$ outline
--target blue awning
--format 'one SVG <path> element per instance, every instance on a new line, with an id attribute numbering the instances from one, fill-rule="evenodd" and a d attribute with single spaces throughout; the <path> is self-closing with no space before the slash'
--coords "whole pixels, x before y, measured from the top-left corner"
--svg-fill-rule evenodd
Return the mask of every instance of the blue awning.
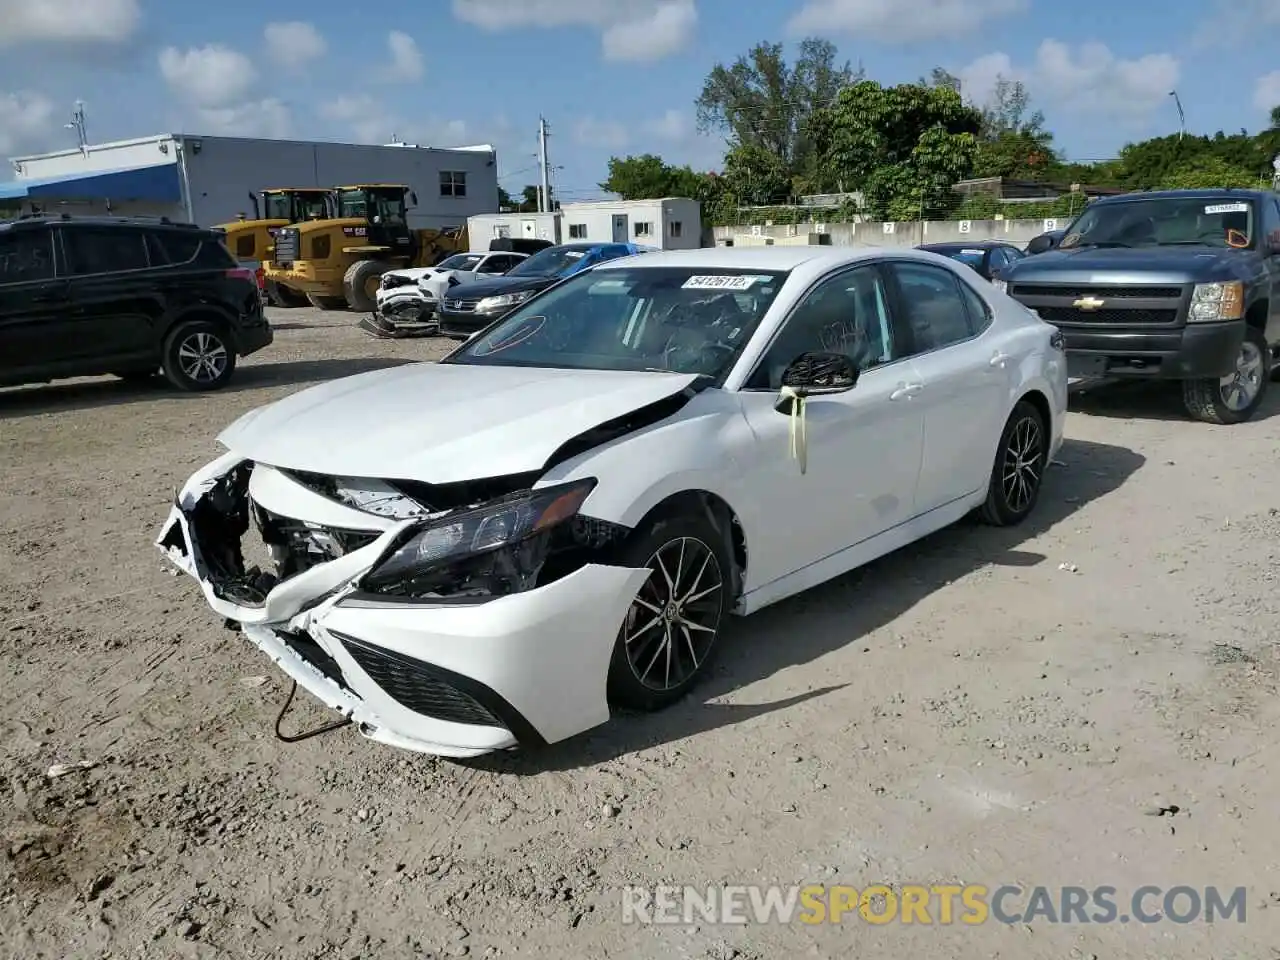
<path id="1" fill-rule="evenodd" d="M 70 174 L 56 177 L 0 182 L 0 200 L 34 198 L 53 200 L 140 200 L 160 202 L 179 202 L 181 198 L 180 180 L 176 164 L 170 163 L 105 171 Z"/>

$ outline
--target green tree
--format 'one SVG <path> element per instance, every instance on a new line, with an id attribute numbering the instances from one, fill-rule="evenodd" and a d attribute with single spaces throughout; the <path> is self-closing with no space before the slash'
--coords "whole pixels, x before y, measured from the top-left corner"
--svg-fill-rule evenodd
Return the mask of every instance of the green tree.
<path id="1" fill-rule="evenodd" d="M 731 144 L 773 154 L 780 160 L 789 178 L 803 174 L 814 180 L 819 169 L 814 160 L 819 132 L 810 125 L 815 113 L 832 103 L 841 90 L 862 77 L 861 71 L 837 62 L 837 48 L 827 40 L 812 38 L 801 41 L 794 64 L 787 64 L 782 43 L 761 42 L 728 66 L 717 63 L 706 77 L 696 104 L 699 131 L 722 131 Z"/>
<path id="2" fill-rule="evenodd" d="M 789 173 L 781 157 L 765 148 L 751 145 L 736 145 L 726 154 L 721 182 L 724 190 L 741 206 L 761 206 L 786 203 L 790 201 L 792 183 Z"/>
<path id="3" fill-rule="evenodd" d="M 599 184 L 602 189 L 618 195 L 624 200 L 651 199 L 666 197 L 686 197 L 700 199 L 707 189 L 705 176 L 694 171 L 688 166 L 671 166 L 654 153 L 610 158 L 607 179 Z"/>
<path id="4" fill-rule="evenodd" d="M 970 175 L 978 150 L 978 137 L 983 128 L 983 114 L 965 103 L 953 87 L 909 83 L 887 88 L 873 81 L 861 81 L 841 91 L 831 111 L 832 139 L 830 162 L 862 190 L 868 212 L 873 218 L 907 219 L 905 213 L 937 215 L 956 206 L 959 200 L 952 189 L 955 182 Z"/>
<path id="5" fill-rule="evenodd" d="M 1239 188 L 1256 188 L 1262 185 L 1262 180 L 1257 173 L 1241 167 L 1233 167 L 1221 158 L 1210 155 L 1204 155 L 1194 159 L 1167 175 L 1159 186 L 1166 189 Z"/>
<path id="6" fill-rule="evenodd" d="M 1045 128 L 1045 116 L 1040 110 L 1031 110 L 1031 96 L 1024 83 L 998 76 L 988 98 L 979 108 L 982 114 L 982 130 L 973 172 L 974 177 L 1001 177 L 1013 179 L 1045 179 L 1050 173 L 1061 173 L 1059 159 L 1053 146 L 1053 134 Z"/>

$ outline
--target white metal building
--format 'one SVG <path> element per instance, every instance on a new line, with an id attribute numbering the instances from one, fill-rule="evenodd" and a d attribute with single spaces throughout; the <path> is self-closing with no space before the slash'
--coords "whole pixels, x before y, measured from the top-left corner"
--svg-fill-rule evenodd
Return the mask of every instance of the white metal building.
<path id="1" fill-rule="evenodd" d="M 253 216 L 249 195 L 262 189 L 371 183 L 406 184 L 416 193 L 417 205 L 408 214 L 414 228 L 444 228 L 461 226 L 473 215 L 498 209 L 496 153 L 490 145 L 446 149 L 399 145 L 386 146 L 174 134 L 163 134 L 144 138 L 93 145 L 11 160 L 15 180 L 0 183 L 0 208 L 28 213 L 37 208 L 46 212 L 101 213 L 166 216 L 207 226 L 233 221 L 241 214 Z"/>
<path id="2" fill-rule="evenodd" d="M 559 213 L 544 213 L 534 212 L 524 213 L 475 214 L 468 221 L 468 235 L 471 248 L 474 252 L 488 251 L 491 240 L 499 238 L 526 238 L 546 240 L 554 244 L 564 242 L 561 232 L 561 218 Z"/>
<path id="3" fill-rule="evenodd" d="M 660 199 L 627 201 L 605 201 L 565 204 L 561 207 L 563 241 L 631 242 L 664 250 L 695 249 L 701 246 L 700 202 L 686 198 L 664 198 Z"/>

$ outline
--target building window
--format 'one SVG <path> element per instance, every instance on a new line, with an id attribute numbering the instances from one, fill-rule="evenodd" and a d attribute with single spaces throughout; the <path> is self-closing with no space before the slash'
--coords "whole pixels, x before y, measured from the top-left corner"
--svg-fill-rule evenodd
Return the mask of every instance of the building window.
<path id="1" fill-rule="evenodd" d="M 466 173 L 457 171 L 441 171 L 440 176 L 440 196 L 462 198 L 466 197 Z"/>
<path id="2" fill-rule="evenodd" d="M 678 238 L 682 237 L 682 221 L 671 221 L 669 224 L 670 237 L 674 238 Z"/>
<path id="3" fill-rule="evenodd" d="M 587 225 L 582 223 L 569 225 L 569 239 L 584 240 L 587 238 Z"/>
<path id="4" fill-rule="evenodd" d="M 645 237 L 652 237 L 652 224 L 649 222 L 636 222 L 634 229 L 634 234 L 636 238 Z"/>
<path id="5" fill-rule="evenodd" d="M 495 227 L 494 232 L 495 238 L 502 239 L 509 239 L 511 236 L 511 227 L 508 225 L 499 225 Z"/>

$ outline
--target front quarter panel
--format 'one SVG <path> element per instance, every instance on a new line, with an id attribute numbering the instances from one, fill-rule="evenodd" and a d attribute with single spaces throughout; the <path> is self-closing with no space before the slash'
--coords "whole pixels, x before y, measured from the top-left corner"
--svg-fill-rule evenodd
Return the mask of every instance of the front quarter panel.
<path id="1" fill-rule="evenodd" d="M 745 422 L 731 395 L 712 389 L 696 395 L 685 408 L 666 420 L 593 449 L 548 471 L 538 483 L 542 486 L 591 476 L 600 481 L 583 505 L 584 515 L 635 528 L 657 504 L 678 493 L 697 490 L 709 492 L 726 501 L 740 520 L 749 538 L 753 508 L 741 495 L 741 464 L 734 454 L 734 444 L 748 435 Z"/>

